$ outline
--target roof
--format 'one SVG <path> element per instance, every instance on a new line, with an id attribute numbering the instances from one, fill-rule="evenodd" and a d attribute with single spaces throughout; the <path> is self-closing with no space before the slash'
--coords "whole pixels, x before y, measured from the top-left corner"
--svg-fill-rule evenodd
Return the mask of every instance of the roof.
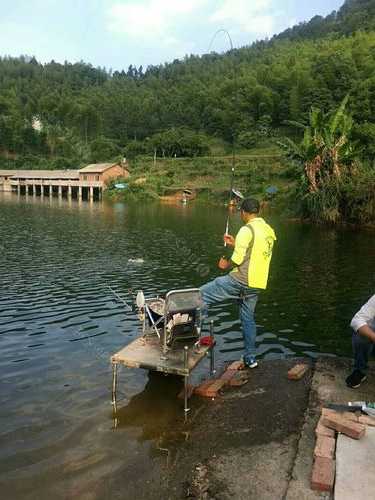
<path id="1" fill-rule="evenodd" d="M 79 170 L 79 173 L 101 173 L 110 168 L 119 165 L 118 163 L 100 163 L 96 164 L 91 164 Z"/>
<path id="2" fill-rule="evenodd" d="M 0 176 L 6 176 L 15 178 L 40 179 L 79 179 L 79 170 L 0 170 Z"/>

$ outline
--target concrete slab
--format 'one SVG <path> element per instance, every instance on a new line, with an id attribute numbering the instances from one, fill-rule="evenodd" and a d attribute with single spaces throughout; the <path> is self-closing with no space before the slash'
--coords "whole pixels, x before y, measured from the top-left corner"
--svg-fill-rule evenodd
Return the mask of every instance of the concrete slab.
<path id="1" fill-rule="evenodd" d="M 358 441 L 341 434 L 338 436 L 336 452 L 336 480 L 334 496 L 335 500 L 373 500 L 375 497 L 375 461 L 374 457 L 375 443 L 375 428 L 367 427 L 365 436 Z"/>

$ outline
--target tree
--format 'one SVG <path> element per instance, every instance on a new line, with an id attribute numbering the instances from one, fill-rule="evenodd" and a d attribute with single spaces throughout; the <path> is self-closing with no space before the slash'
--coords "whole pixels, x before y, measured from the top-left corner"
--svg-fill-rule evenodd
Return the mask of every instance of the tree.
<path id="1" fill-rule="evenodd" d="M 298 123 L 294 124 L 304 130 L 303 140 L 298 144 L 288 138 L 283 142 L 279 143 L 290 157 L 303 164 L 309 192 L 316 193 L 326 185 L 332 179 L 340 179 L 344 170 L 352 166 L 359 153 L 357 146 L 351 139 L 350 135 L 353 127 L 353 118 L 345 112 L 348 99 L 347 95 L 337 110 L 326 114 L 320 109 L 312 108 L 310 115 L 310 122 L 308 126 Z"/>

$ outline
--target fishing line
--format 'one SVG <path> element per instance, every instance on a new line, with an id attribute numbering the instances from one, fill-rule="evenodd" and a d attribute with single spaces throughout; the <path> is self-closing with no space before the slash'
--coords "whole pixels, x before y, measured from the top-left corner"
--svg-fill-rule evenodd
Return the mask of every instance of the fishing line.
<path id="1" fill-rule="evenodd" d="M 233 123 L 232 126 L 231 132 L 232 146 L 232 155 L 231 178 L 230 189 L 228 205 L 228 214 L 226 222 L 225 231 L 225 235 L 229 235 L 230 212 L 229 212 L 232 202 L 232 198 L 234 186 L 235 168 L 236 149 L 235 148 L 235 128 Z M 233 43 L 230 35 L 227 30 L 222 28 L 216 31 L 212 38 L 208 49 L 208 53 L 210 53 L 213 44 L 218 34 L 224 34 L 227 36 L 230 46 L 230 52 L 233 53 Z M 234 59 L 233 61 L 233 80 L 235 87 L 235 91 L 234 95 L 235 99 L 235 105 L 238 109 L 238 82 Z M 228 243 L 224 242 L 224 247 L 226 247 Z"/>

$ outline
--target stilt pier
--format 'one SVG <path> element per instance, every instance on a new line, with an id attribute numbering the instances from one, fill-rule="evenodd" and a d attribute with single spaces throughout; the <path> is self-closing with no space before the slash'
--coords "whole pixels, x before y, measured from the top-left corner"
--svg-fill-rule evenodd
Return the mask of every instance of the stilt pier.
<path id="1" fill-rule="evenodd" d="M 105 163 L 103 164 L 93 164 L 78 170 L 0 170 L 0 191 L 16 192 L 19 195 L 23 195 L 43 198 L 46 193 L 51 197 L 56 196 L 63 198 L 93 201 L 102 199 L 103 191 L 107 188 L 108 181 L 118 178 L 125 178 L 130 175 L 125 163 Z"/>

